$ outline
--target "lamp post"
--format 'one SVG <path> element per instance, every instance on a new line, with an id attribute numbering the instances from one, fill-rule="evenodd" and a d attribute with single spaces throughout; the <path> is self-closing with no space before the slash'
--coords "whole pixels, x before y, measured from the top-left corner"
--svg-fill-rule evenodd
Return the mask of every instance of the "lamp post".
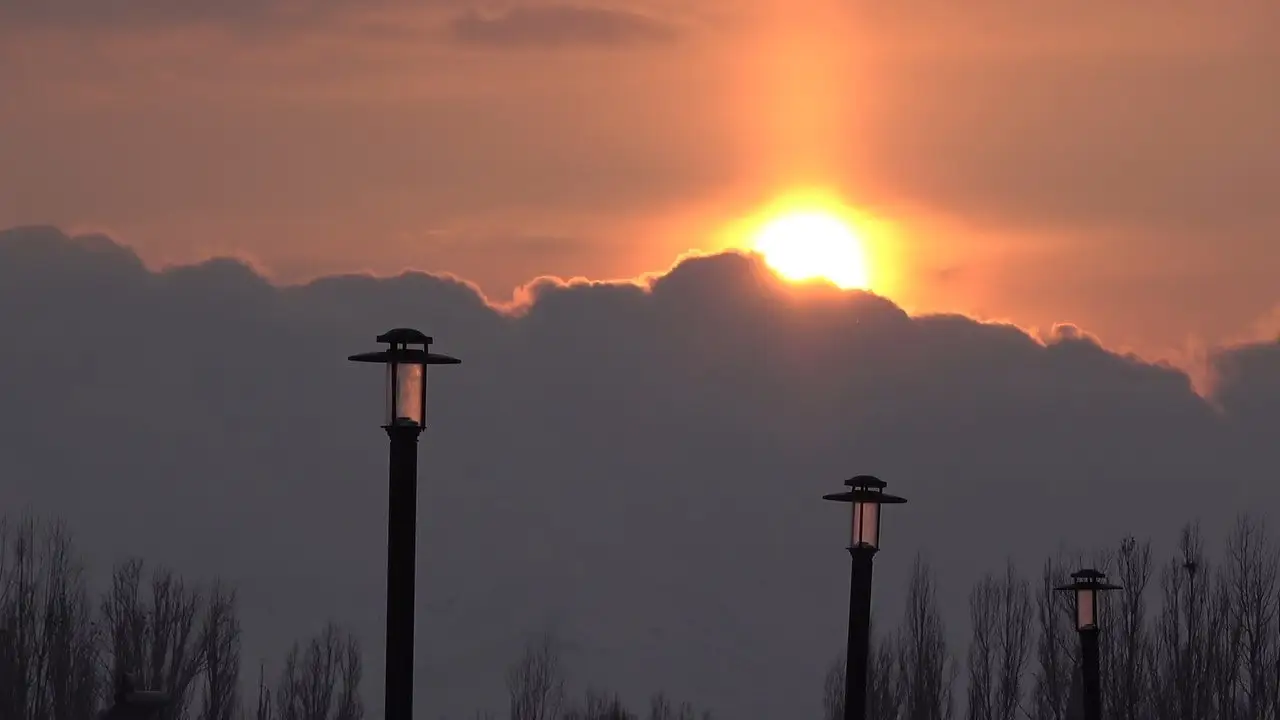
<path id="1" fill-rule="evenodd" d="M 419 436 L 426 427 L 426 367 L 461 363 L 456 358 L 429 352 L 432 338 L 415 329 L 396 328 L 377 337 L 377 342 L 388 344 L 388 349 L 349 356 L 350 361 L 386 365 L 386 412 L 384 428 L 390 439 L 387 580 L 386 651 L 384 720 L 411 720 L 413 692 L 415 575 L 417 488 L 417 448 Z"/>
<path id="2" fill-rule="evenodd" d="M 171 703 L 169 694 L 158 691 L 136 690 L 136 680 L 131 674 L 122 674 L 117 678 L 112 706 L 98 714 L 98 720 L 148 720 L 156 716 Z"/>
<path id="3" fill-rule="evenodd" d="M 1101 703 L 1099 637 L 1100 632 L 1099 613 L 1101 594 L 1106 591 L 1121 589 L 1118 585 L 1106 584 L 1106 575 L 1094 569 L 1086 568 L 1072 574 L 1073 583 L 1056 588 L 1058 591 L 1073 593 L 1076 627 L 1080 637 L 1081 683 L 1084 720 L 1101 720 Z"/>
<path id="4" fill-rule="evenodd" d="M 844 720 L 865 720 L 867 708 L 867 677 L 870 640 L 870 620 L 873 559 L 880 545 L 881 505 L 906 503 L 906 499 L 883 492 L 887 483 L 873 476 L 861 475 L 845 481 L 848 491 L 825 495 L 823 499 L 852 504 L 852 524 L 849 551 L 852 561 L 844 708 Z"/>

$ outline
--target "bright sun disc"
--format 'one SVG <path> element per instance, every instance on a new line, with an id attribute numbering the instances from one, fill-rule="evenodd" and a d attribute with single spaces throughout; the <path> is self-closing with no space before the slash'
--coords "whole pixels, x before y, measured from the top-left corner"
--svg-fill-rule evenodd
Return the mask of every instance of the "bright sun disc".
<path id="1" fill-rule="evenodd" d="M 768 265 L 783 278 L 793 281 L 824 279 L 843 289 L 869 289 L 870 276 L 865 248 L 861 239 L 852 226 L 834 214 L 816 211 L 788 213 L 767 221 L 755 234 L 754 250 L 762 255 Z"/>

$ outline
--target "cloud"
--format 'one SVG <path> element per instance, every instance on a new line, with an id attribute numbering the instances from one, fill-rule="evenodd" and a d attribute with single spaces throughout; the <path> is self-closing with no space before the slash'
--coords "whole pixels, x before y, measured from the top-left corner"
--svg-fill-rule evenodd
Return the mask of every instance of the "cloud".
<path id="1" fill-rule="evenodd" d="M 218 2 L 195 0 L 0 0 L 0 20 L 29 27 L 72 28 L 87 30 L 101 30 L 121 28 L 149 28 L 193 25 L 278 26 L 297 25 L 331 17 L 351 9 L 351 5 L 341 0 L 307 0 L 300 2 L 285 0 L 225 0 Z M 397 0 L 374 0 L 373 5 L 388 5 Z"/>
<path id="2" fill-rule="evenodd" d="M 1280 343 L 1259 343 L 1218 350 L 1216 397 L 1198 396 L 1183 371 L 1111 352 L 1082 330 L 1064 325 L 1042 341 L 1011 325 L 985 324 L 957 315 L 910 316 L 882 297 L 781 283 L 746 254 L 691 258 L 646 283 L 541 283 L 522 314 L 497 311 L 459 279 L 409 273 L 396 277 L 338 276 L 290 287 L 271 285 L 240 261 L 225 259 L 155 273 L 105 236 L 69 237 L 51 227 L 0 231 L 0 506 L 60 515 L 70 522 L 98 568 L 133 551 L 198 576 L 220 575 L 240 586 L 250 658 L 279 654 L 283 644 L 330 616 L 353 622 L 367 644 L 369 704 L 378 705 L 387 448 L 379 424 L 380 374 L 344 361 L 391 325 L 417 325 L 465 363 L 432 377 L 429 430 L 422 449 L 420 686 L 425 715 L 458 717 L 502 702 L 502 671 L 527 631 L 556 623 L 573 643 L 574 684 L 616 688 L 633 701 L 660 687 L 731 717 L 799 717 L 816 710 L 825 663 L 841 651 L 848 584 L 842 514 L 818 498 L 855 472 L 878 473 L 911 502 L 886 517 L 884 548 L 877 561 L 877 613 L 892 623 L 912 554 L 926 551 L 941 574 L 941 600 L 956 627 L 970 582 L 1010 556 L 1027 566 L 1061 545 L 1092 549 L 1132 532 L 1166 542 L 1180 523 L 1200 516 L 1211 537 L 1238 511 L 1278 506 L 1280 491 L 1269 475 L 1280 459 L 1273 437 L 1280 397 Z"/>
<path id="3" fill-rule="evenodd" d="M 251 2 L 209 3 L 180 1 L 159 3 L 119 1 L 97 2 L 78 0 L 0 0 L 0 16 L 6 23 L 42 27 L 73 27 L 85 29 L 96 29 L 126 26 L 145 26 L 231 21 L 236 22 L 261 21 L 271 17 L 280 4 L 271 2 Z"/>
<path id="4" fill-rule="evenodd" d="M 485 15 L 473 9 L 456 16 L 451 24 L 453 36 L 463 43 L 486 46 L 515 48 L 596 45 L 614 46 L 641 43 L 669 42 L 679 34 L 673 25 L 645 15 L 624 10 L 563 4 L 517 6 L 497 15 Z"/>

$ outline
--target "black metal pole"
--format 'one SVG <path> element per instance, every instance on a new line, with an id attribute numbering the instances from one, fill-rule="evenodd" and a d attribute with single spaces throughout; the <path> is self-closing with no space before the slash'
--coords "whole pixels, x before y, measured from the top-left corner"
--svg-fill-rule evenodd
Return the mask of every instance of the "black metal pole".
<path id="1" fill-rule="evenodd" d="M 417 446 L 421 428 L 416 425 L 393 425 L 386 428 L 390 441 L 390 459 L 387 576 L 385 699 L 384 720 L 412 720 L 414 651 L 417 482 Z"/>
<path id="2" fill-rule="evenodd" d="M 870 546 L 849 547 L 852 563 L 847 654 L 846 659 L 846 679 L 844 713 L 844 720 L 865 720 L 867 712 L 867 680 L 870 643 L 870 618 L 873 560 L 876 549 Z"/>
<path id="3" fill-rule="evenodd" d="M 1083 720 L 1101 720 L 1100 664 L 1099 647 L 1099 628 L 1088 628 L 1080 631 L 1081 647 Z"/>

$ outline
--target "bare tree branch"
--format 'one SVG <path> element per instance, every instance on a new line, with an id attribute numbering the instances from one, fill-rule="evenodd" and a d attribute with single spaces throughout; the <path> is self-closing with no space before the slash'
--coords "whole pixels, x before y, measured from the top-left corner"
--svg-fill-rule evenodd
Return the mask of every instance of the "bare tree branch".
<path id="1" fill-rule="evenodd" d="M 46 525 L 28 517 L 15 524 L 0 519 L 0 718 L 20 720 L 71 719 L 91 716 L 96 708 L 100 679 L 96 654 L 96 631 L 81 567 L 74 557 L 72 538 L 60 522 Z"/>
<path id="2" fill-rule="evenodd" d="M 970 609 L 972 636 L 969 652 L 969 685 L 967 715 L 970 720 L 1015 720 L 1023 705 L 1023 677 L 1029 660 L 1033 614 L 1029 582 L 1020 576 L 1010 561 L 1002 578 L 989 574 L 975 586 L 970 596 Z"/>
<path id="3" fill-rule="evenodd" d="M 510 701 L 510 720 L 556 720 L 559 716 L 566 697 L 564 671 L 561 660 L 559 644 L 551 634 L 543 633 L 527 645 L 521 658 L 507 670 L 506 683 Z"/>
<path id="4" fill-rule="evenodd" d="M 203 658 L 203 678 L 201 720 L 234 720 L 239 706 L 238 694 L 240 678 L 240 627 L 236 612 L 235 594 L 216 584 L 210 594 L 201 625 L 198 642 Z"/>
<path id="5" fill-rule="evenodd" d="M 936 589 L 932 572 L 924 560 L 917 556 L 908 590 L 904 619 L 899 631 L 898 676 L 903 700 L 904 720 L 949 720 L 953 715 L 954 707 L 952 691 L 957 670 L 947 647 L 944 623 L 937 605 Z"/>
<path id="6" fill-rule="evenodd" d="M 321 632 L 307 643 L 305 653 L 296 642 L 288 654 L 278 680 L 274 697 L 274 717 L 262 719 L 264 706 L 270 706 L 270 700 L 259 700 L 259 720 L 362 720 L 364 711 L 359 691 L 362 674 L 362 662 L 358 642 L 353 637 L 330 622 Z M 260 699 L 264 693 L 260 688 Z"/>

